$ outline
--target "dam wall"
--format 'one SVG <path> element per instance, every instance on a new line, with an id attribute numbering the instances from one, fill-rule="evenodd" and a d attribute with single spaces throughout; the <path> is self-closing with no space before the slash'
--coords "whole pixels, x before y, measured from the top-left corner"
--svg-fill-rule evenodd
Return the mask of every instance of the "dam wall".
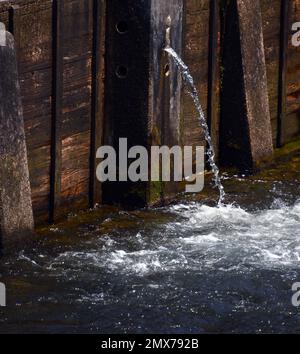
<path id="1" fill-rule="evenodd" d="M 151 17 L 147 12 L 154 8 L 150 1 L 128 1 L 132 11 L 122 19 L 117 5 L 124 7 L 127 2 L 122 0 L 110 2 L 103 0 L 16 0 L 0 2 L 0 20 L 15 37 L 24 117 L 24 121 L 34 216 L 37 223 L 54 221 L 62 215 L 75 211 L 86 209 L 102 203 L 106 193 L 95 177 L 97 148 L 107 142 L 113 133 L 111 123 L 117 119 L 111 111 L 123 98 L 111 96 L 122 91 L 142 96 L 140 89 L 149 90 L 150 71 L 134 81 L 134 88 L 126 87 L 126 78 L 117 91 L 114 77 L 117 53 L 112 51 L 116 35 L 113 31 L 122 31 L 111 24 L 120 17 L 116 23 L 125 26 L 125 36 L 133 36 L 132 45 L 128 47 L 131 59 L 148 66 L 153 59 L 151 52 L 153 37 Z M 300 20 L 300 0 L 260 0 L 258 4 L 262 27 L 269 115 L 273 148 L 278 148 L 300 136 L 300 48 L 292 45 L 292 24 Z M 226 18 L 234 0 L 213 1 L 203 0 L 185 0 L 182 4 L 180 23 L 175 26 L 181 26 L 176 38 L 180 35 L 181 53 L 191 71 L 200 94 L 200 99 L 206 114 L 217 156 L 220 156 L 220 128 L 226 107 L 222 107 L 222 98 L 224 86 L 224 45 L 231 39 L 226 31 Z M 189 97 L 181 93 L 179 118 L 180 134 L 178 141 L 184 145 L 205 145 L 204 137 L 194 108 Z M 145 112 L 145 125 L 141 124 L 140 128 L 146 142 L 150 134 L 148 129 L 149 107 L 141 107 L 138 113 Z M 144 42 L 138 35 L 139 28 L 131 24 L 146 21 L 139 29 L 144 32 Z M 169 0 L 169 6 L 178 5 L 178 1 Z M 160 141 L 169 141 L 164 132 Z M 123 136 L 130 128 L 124 124 Z M 164 119 L 170 112 L 165 111 L 160 119 Z M 109 200 L 112 204 L 120 200 Z M 246 79 L 241 75 L 238 81 Z M 135 29 L 130 31 L 132 25 Z"/>

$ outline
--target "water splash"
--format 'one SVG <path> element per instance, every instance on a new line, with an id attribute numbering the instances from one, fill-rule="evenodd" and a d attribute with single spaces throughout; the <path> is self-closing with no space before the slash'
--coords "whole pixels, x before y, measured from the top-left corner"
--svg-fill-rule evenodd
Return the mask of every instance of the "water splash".
<path id="1" fill-rule="evenodd" d="M 205 135 L 205 139 L 208 145 L 207 152 L 208 160 L 212 171 L 214 176 L 214 182 L 216 186 L 219 190 L 219 196 L 220 194 L 218 205 L 222 205 L 225 197 L 225 193 L 224 188 L 221 181 L 219 169 L 215 162 L 215 153 L 205 116 L 200 102 L 199 95 L 192 76 L 190 72 L 188 67 L 174 50 L 169 46 L 164 49 L 174 61 L 176 65 L 179 69 L 181 73 L 185 83 L 187 84 L 187 89 L 189 94 L 192 98 L 199 116 L 199 121 Z"/>

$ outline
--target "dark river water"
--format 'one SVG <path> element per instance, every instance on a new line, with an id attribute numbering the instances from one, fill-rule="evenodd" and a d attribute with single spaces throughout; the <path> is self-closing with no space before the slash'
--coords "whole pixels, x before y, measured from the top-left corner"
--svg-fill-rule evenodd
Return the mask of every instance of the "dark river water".
<path id="1" fill-rule="evenodd" d="M 227 193 L 227 205 L 217 208 L 213 202 L 187 201 L 163 208 L 128 212 L 113 210 L 82 216 L 79 224 L 74 223 L 75 217 L 70 217 L 70 222 L 41 233 L 38 241 L 31 240 L 17 251 L 9 250 L 0 261 L 0 281 L 7 285 L 7 308 L 0 308 L 0 332 L 25 333 L 249 333 L 300 333 L 300 309 L 292 305 L 292 284 L 300 281 L 300 191 L 299 187 L 300 155 L 295 155 L 290 161 L 275 165 L 262 175 L 251 177 L 225 175 L 223 179 Z"/>

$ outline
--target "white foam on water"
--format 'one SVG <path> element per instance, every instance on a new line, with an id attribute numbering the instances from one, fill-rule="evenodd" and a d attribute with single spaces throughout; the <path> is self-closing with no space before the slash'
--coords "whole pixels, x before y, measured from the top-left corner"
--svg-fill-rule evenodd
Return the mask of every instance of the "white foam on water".
<path id="1" fill-rule="evenodd" d="M 78 273 L 83 272 L 95 272 L 103 270 L 116 274 L 123 274 L 142 276 L 186 270 L 201 272 L 219 271 L 226 272 L 256 268 L 267 269 L 287 268 L 291 269 L 300 267 L 300 203 L 290 206 L 277 202 L 269 209 L 254 211 L 247 211 L 238 206 L 231 205 L 212 207 L 195 203 L 172 206 L 167 210 L 175 215 L 176 220 L 151 231 L 152 233 L 142 231 L 124 236 L 115 237 L 108 235 L 103 239 L 99 238 L 93 248 L 80 252 L 67 251 L 62 253 L 47 263 L 47 270 L 58 273 L 65 271 Z"/>
<path id="2" fill-rule="evenodd" d="M 221 240 L 213 235 L 212 233 L 211 235 L 207 235 L 195 236 L 190 237 L 181 239 L 182 241 L 183 242 L 187 244 L 197 244 L 213 242 L 220 242 Z"/>

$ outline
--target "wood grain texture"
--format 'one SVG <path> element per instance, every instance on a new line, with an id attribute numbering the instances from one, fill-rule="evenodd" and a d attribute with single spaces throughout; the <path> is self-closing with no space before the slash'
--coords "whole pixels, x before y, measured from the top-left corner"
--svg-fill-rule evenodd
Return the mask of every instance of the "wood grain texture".
<path id="1" fill-rule="evenodd" d="M 268 87 L 269 100 L 272 130 L 273 142 L 274 146 L 276 145 L 277 129 L 278 105 L 278 91 L 279 69 L 280 36 L 280 20 L 281 4 L 280 0 L 276 0 L 272 1 L 268 0 L 261 0 L 261 7 L 263 24 L 264 42 L 266 62 L 267 69 Z"/>
<path id="2" fill-rule="evenodd" d="M 286 121 L 284 135 L 284 141 L 287 142 L 292 140 L 299 136 L 300 132 L 300 46 L 296 47 L 292 45 L 291 39 L 292 35 L 292 24 L 296 22 L 300 22 L 300 0 L 293 0 L 290 5 L 289 32 L 289 37 L 287 59 L 286 88 L 287 97 L 286 104 Z"/>
<path id="3" fill-rule="evenodd" d="M 183 43 L 184 59 L 187 65 L 188 65 L 193 76 L 199 93 L 201 102 L 204 110 L 207 114 L 208 86 L 208 77 L 209 39 L 208 41 L 209 34 L 210 0 L 186 0 L 184 14 L 185 18 Z M 190 97 L 184 95 L 183 99 L 184 143 L 185 145 L 194 146 L 202 146 L 205 144 L 204 137 L 194 106 Z"/>

